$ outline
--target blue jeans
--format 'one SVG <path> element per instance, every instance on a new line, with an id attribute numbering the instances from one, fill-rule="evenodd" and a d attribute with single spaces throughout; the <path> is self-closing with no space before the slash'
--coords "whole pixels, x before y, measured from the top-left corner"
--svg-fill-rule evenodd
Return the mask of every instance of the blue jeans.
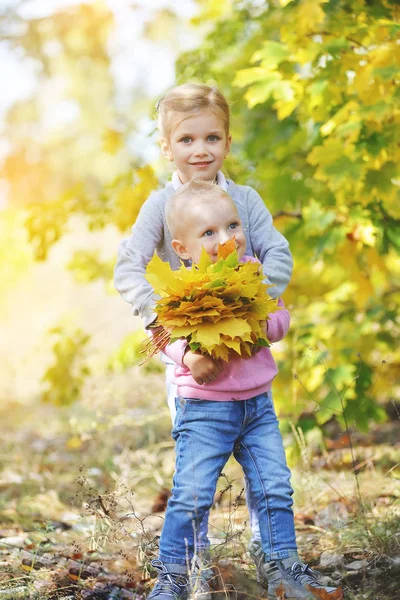
<path id="1" fill-rule="evenodd" d="M 266 560 L 286 558 L 296 547 L 292 499 L 293 490 L 290 484 L 290 471 L 287 466 L 282 440 L 270 393 L 266 393 L 244 401 L 212 401 L 180 398 L 172 434 L 176 442 L 176 469 L 173 481 L 172 495 L 169 500 L 160 542 L 160 560 L 166 563 L 184 564 L 195 555 L 199 553 L 196 544 L 197 533 L 204 516 L 212 505 L 218 478 L 232 452 L 244 469 L 259 518 L 261 541 Z"/>
<path id="2" fill-rule="evenodd" d="M 178 390 L 177 386 L 173 381 L 176 364 L 172 360 L 161 352 L 160 357 L 166 368 L 165 374 L 166 378 L 167 397 L 167 401 L 170 413 L 172 424 L 174 423 L 179 403 L 178 399 L 176 398 Z M 251 541 L 261 542 L 261 537 L 259 527 L 258 514 L 251 494 L 246 475 L 245 477 L 245 491 L 246 501 L 249 513 L 252 536 Z M 197 551 L 203 551 L 209 549 L 208 530 L 208 525 L 209 513 L 207 512 L 198 528 L 196 545 Z"/>

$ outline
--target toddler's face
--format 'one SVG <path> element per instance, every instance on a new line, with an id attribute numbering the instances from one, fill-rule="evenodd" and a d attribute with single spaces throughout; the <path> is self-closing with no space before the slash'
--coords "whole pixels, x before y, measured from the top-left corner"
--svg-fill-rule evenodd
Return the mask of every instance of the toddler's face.
<path id="1" fill-rule="evenodd" d="M 199 112 L 181 121 L 177 125 L 172 131 L 169 140 L 163 140 L 162 145 L 163 151 L 169 159 L 174 160 L 181 183 L 186 183 L 195 175 L 204 180 L 213 181 L 221 168 L 225 157 L 229 151 L 231 138 L 226 136 L 222 119 L 208 109 Z"/>
<path id="2" fill-rule="evenodd" d="M 190 259 L 197 264 L 200 259 L 203 246 L 213 263 L 217 261 L 218 255 L 218 245 L 226 242 L 234 237 L 239 259 L 244 255 L 246 247 L 246 239 L 235 204 L 229 197 L 222 195 L 217 199 L 207 200 L 191 204 L 184 218 L 184 233 L 181 241 L 182 247 L 180 253 L 174 245 L 176 252 L 183 258 Z"/>

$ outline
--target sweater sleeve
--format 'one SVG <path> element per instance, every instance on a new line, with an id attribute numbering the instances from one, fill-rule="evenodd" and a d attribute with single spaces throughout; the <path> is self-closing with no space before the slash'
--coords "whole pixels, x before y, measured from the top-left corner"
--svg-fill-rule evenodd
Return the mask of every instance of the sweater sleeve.
<path id="1" fill-rule="evenodd" d="M 268 328 L 267 335 L 268 339 L 271 343 L 280 341 L 285 337 L 289 329 L 290 321 L 290 316 L 289 312 L 285 307 L 283 300 L 279 298 L 278 304 L 282 309 L 271 314 L 267 322 Z"/>
<path id="2" fill-rule="evenodd" d="M 166 346 L 165 347 L 162 352 L 176 364 L 180 366 L 184 366 L 183 359 L 187 345 L 186 339 L 180 339 Z"/>
<path id="3" fill-rule="evenodd" d="M 293 267 L 293 261 L 288 242 L 284 236 L 274 227 L 273 223 L 272 216 L 259 195 L 253 188 L 249 188 L 247 199 L 249 219 L 249 231 L 252 247 L 263 266 L 263 270 L 268 282 L 275 285 L 269 289 L 269 293 L 272 297 L 277 298 L 281 296 L 285 290 L 290 280 Z"/>
<path id="4" fill-rule="evenodd" d="M 124 300 L 132 305 L 134 316 L 138 315 L 143 319 L 145 327 L 155 320 L 156 316 L 154 308 L 157 297 L 145 277 L 146 266 L 152 257 L 155 251 L 162 241 L 164 233 L 164 222 L 161 203 L 163 195 L 159 192 L 155 192 L 146 201 L 142 207 L 135 223 L 132 228 L 132 232 L 129 238 L 123 240 L 120 244 L 118 251 L 118 256 L 114 271 L 114 285 Z"/>

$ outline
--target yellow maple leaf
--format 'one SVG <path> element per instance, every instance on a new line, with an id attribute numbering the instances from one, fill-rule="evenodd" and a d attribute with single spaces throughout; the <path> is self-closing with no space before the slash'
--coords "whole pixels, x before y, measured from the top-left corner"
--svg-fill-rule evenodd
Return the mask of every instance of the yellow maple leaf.
<path id="1" fill-rule="evenodd" d="M 239 262 L 234 239 L 219 247 L 217 261 L 213 264 L 204 249 L 199 262 L 188 269 L 183 266 L 174 272 L 156 254 L 148 264 L 146 278 L 160 297 L 156 306 L 158 322 L 164 329 L 149 342 L 148 346 L 150 355 L 158 351 L 170 339 L 184 338 L 195 348 L 201 352 L 225 360 L 234 355 L 251 356 L 253 347 L 259 345 L 264 346 L 269 344 L 265 334 L 265 322 L 271 313 L 280 309 L 276 301 L 268 296 L 267 291 L 269 286 L 265 283 L 261 265 L 257 262 Z"/>
<path id="2" fill-rule="evenodd" d="M 235 338 L 233 339 L 228 336 L 223 336 L 223 341 L 227 348 L 233 349 L 237 354 L 240 354 L 240 346 L 241 342 L 240 338 Z"/>
<path id="3" fill-rule="evenodd" d="M 148 264 L 146 271 L 146 279 L 152 286 L 155 292 L 161 296 L 166 296 L 167 294 L 166 289 L 174 285 L 176 278 L 173 271 L 169 267 L 168 263 L 163 262 L 159 256 L 156 253 Z"/>
<path id="4" fill-rule="evenodd" d="M 197 266 L 200 273 L 204 273 L 206 272 L 208 267 L 212 264 L 211 261 L 210 257 L 207 253 L 204 247 L 202 247 L 201 255 L 200 260 Z"/>

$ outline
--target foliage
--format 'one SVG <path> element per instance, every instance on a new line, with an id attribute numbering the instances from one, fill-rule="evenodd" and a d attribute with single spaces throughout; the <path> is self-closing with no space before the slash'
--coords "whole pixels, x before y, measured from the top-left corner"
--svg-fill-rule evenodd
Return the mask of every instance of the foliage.
<path id="1" fill-rule="evenodd" d="M 24 222 L 23 217 L 19 212 L 11 208 L 0 213 L 0 277 L 3 293 L 13 284 L 17 281 L 20 276 L 28 269 L 32 262 L 32 252 L 27 239 L 26 231 L 23 226 Z"/>
<path id="2" fill-rule="evenodd" d="M 29 207 L 26 226 L 37 260 L 47 260 L 49 250 L 67 231 L 72 214 L 84 215 L 91 230 L 113 223 L 123 231 L 132 225 L 144 200 L 158 183 L 151 165 L 140 165 L 128 148 L 128 137 L 135 133 L 136 123 L 128 114 L 120 115 L 114 98 L 116 91 L 112 74 L 108 44 L 114 25 L 113 14 L 103 0 L 92 3 L 72 6 L 44 17 L 23 19 L 17 6 L 6 8 L 0 15 L 0 29 L 4 34 L 2 39 L 16 55 L 29 58 L 34 67 L 38 83 L 31 96 L 14 103 L 8 111 L 4 132 L 9 146 L 1 174 L 7 179 L 7 195 L 12 205 Z M 144 109 L 133 105 L 136 118 L 144 113 Z"/>
<path id="3" fill-rule="evenodd" d="M 181 338 L 186 339 L 192 351 L 197 351 L 225 361 L 234 356 L 250 357 L 254 347 L 269 347 L 264 325 L 270 314 L 278 310 L 277 301 L 267 295 L 268 285 L 263 282 L 264 278 L 260 265 L 256 262 L 240 263 L 233 239 L 218 246 L 218 259 L 214 264 L 203 247 L 200 261 L 189 269 L 182 265 L 179 270 L 174 271 L 155 254 L 146 268 L 146 278 L 160 298 L 156 303 L 157 322 L 162 328 L 160 332 L 156 330 L 150 341 L 151 353 L 162 349 L 167 343 L 176 341 Z"/>
<path id="4" fill-rule="evenodd" d="M 319 426 L 333 417 L 342 418 L 345 409 L 350 423 L 366 429 L 370 421 L 383 418 L 377 403 L 399 396 L 400 354 L 396 341 L 399 330 L 398 305 L 400 296 L 399 175 L 399 12 L 398 2 L 387 0 L 272 0 L 264 3 L 253 0 L 201 0 L 194 25 L 205 33 L 201 46 L 181 55 L 177 63 L 177 82 L 202 81 L 219 86 L 231 103 L 233 144 L 226 171 L 235 181 L 256 187 L 273 214 L 276 226 L 288 237 L 295 260 L 294 276 L 284 298 L 292 313 L 291 333 L 275 351 L 281 371 L 274 385 L 274 397 L 281 413 L 294 421 L 317 406 L 312 422 Z M 75 6 L 43 18 L 22 19 L 12 6 L 0 13 L 0 25 L 8 46 L 34 62 L 40 85 L 31 97 L 14 104 L 7 116 L 6 132 L 10 150 L 3 165 L 12 204 L 30 209 L 26 224 L 37 260 L 45 260 L 51 246 L 67 231 L 71 214 L 82 214 L 91 230 L 113 224 L 125 233 L 133 223 L 142 203 L 159 182 L 155 169 L 133 155 L 131 142 L 138 116 L 149 110 L 138 89 L 135 109 L 123 110 L 117 106 L 107 46 L 114 19 L 104 0 L 88 5 Z M 83 280 L 108 276 L 109 267 L 93 254 L 79 253 L 70 264 Z M 45 117 L 54 105 L 65 121 Z M 156 29 L 149 27 L 149 35 L 159 37 L 159 20 Z"/>
<path id="5" fill-rule="evenodd" d="M 116 352 L 111 355 L 108 362 L 108 368 L 110 372 L 121 372 L 135 365 L 141 364 L 145 360 L 143 347 L 145 339 L 145 334 L 141 329 L 131 333 L 126 336 Z M 154 359 L 145 362 L 142 366 L 144 373 L 152 373 L 163 372 L 164 368 L 161 361 Z"/>
<path id="6" fill-rule="evenodd" d="M 75 252 L 71 260 L 67 265 L 68 269 L 74 272 L 77 281 L 81 283 L 85 283 L 99 279 L 103 279 L 107 282 L 112 280 L 114 264 L 114 260 L 110 260 L 106 262 L 102 262 L 99 257 L 97 250 L 89 251 L 80 250 Z"/>
<path id="7" fill-rule="evenodd" d="M 283 413 L 297 419 L 311 401 L 318 409 L 315 422 L 320 424 L 342 414 L 341 395 L 351 422 L 365 429 L 371 419 L 383 418 L 376 406 L 376 400 L 397 396 L 400 367 L 400 355 L 395 342 L 400 327 L 396 308 L 400 295 L 400 266 L 397 256 L 400 246 L 399 142 L 400 100 L 398 88 L 399 72 L 399 8 L 397 3 L 359 0 L 326 2 L 321 0 L 275 1 L 268 3 L 232 2 L 229 21 L 222 17 L 215 22 L 200 48 L 182 55 L 178 63 L 178 81 L 199 80 L 219 85 L 230 99 L 233 116 L 233 156 L 228 167 L 229 175 L 238 182 L 255 186 L 274 214 L 276 225 L 289 239 L 295 262 L 294 277 L 284 297 L 293 314 L 291 333 L 287 339 L 286 355 L 293 359 L 280 364 L 280 375 L 274 385 L 275 397 Z M 216 3 L 211 0 L 203 4 L 206 15 Z M 290 381 L 293 371 L 297 379 Z"/>
<path id="8" fill-rule="evenodd" d="M 63 326 L 52 328 L 51 333 L 57 336 L 58 340 L 53 344 L 53 353 L 55 361 L 46 371 L 43 376 L 42 381 L 47 385 L 42 397 L 43 402 L 50 402 L 60 407 L 69 405 L 76 401 L 80 396 L 81 390 L 86 377 L 91 372 L 84 359 L 84 350 L 90 339 L 91 338 L 80 329 L 68 333 Z"/>

